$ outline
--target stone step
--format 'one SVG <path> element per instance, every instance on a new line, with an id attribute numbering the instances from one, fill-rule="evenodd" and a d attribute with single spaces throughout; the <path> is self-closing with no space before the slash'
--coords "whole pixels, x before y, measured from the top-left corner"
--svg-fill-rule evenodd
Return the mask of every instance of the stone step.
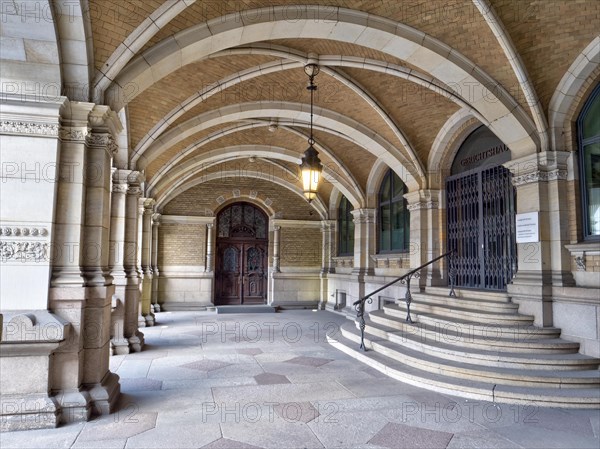
<path id="1" fill-rule="evenodd" d="M 328 341 L 336 348 L 393 378 L 409 384 L 446 394 L 472 399 L 512 404 L 520 404 L 542 406 L 595 409 L 600 407 L 600 388 L 565 388 L 521 387 L 513 385 L 500 385 L 492 379 L 488 380 L 482 379 L 473 380 L 462 378 L 449 377 L 438 372 L 425 371 L 409 365 L 372 350 L 365 352 L 359 349 L 355 338 L 351 340 L 339 334 L 334 338 L 328 336 Z M 359 335 L 357 330 L 353 328 L 355 337 Z M 368 341 L 367 346 L 373 344 Z"/>
<path id="2" fill-rule="evenodd" d="M 496 291 L 475 289 L 455 288 L 456 299 L 468 299 L 483 300 L 491 302 L 506 303 L 510 303 L 510 299 L 506 292 L 502 292 Z M 450 287 L 426 287 L 426 293 L 441 296 L 448 296 L 450 291 Z"/>
<path id="3" fill-rule="evenodd" d="M 476 311 L 472 309 L 456 305 L 442 304 L 435 304 L 416 302 L 411 302 L 411 314 L 435 314 L 444 316 L 448 318 L 455 318 L 480 323 L 518 324 L 524 323 L 527 324 L 533 324 L 533 317 L 531 316 L 517 314 L 516 311 L 506 312 L 502 312 L 482 310 Z M 402 310 L 406 310 L 406 305 L 403 300 L 398 300 L 397 305 Z"/>
<path id="4" fill-rule="evenodd" d="M 546 335 L 556 336 L 560 335 L 560 329 L 551 327 L 545 328 L 534 327 L 529 320 L 518 324 L 511 324 L 504 322 L 489 322 L 481 324 L 475 321 L 456 318 L 449 318 L 438 314 L 418 312 L 412 315 L 412 320 L 431 326 L 439 326 L 469 335 L 490 336 L 496 334 L 507 336 L 511 335 L 520 336 L 524 338 L 539 338 Z M 402 319 L 406 319 L 406 308 L 402 307 L 397 304 L 386 304 L 383 307 L 385 313 L 391 316 Z"/>
<path id="5" fill-rule="evenodd" d="M 567 353 L 543 353 L 533 352 L 525 353 L 509 352 L 507 347 L 504 352 L 490 350 L 469 348 L 468 350 L 463 347 L 447 344 L 443 342 L 422 340 L 417 336 L 396 331 L 392 328 L 377 324 L 369 320 L 366 324 L 366 334 L 380 338 L 407 349 L 441 359 L 441 364 L 445 361 L 463 363 L 492 368 L 505 368 L 521 370 L 563 371 L 597 369 L 600 360 L 586 357 L 575 351 Z"/>
<path id="6" fill-rule="evenodd" d="M 455 307 L 460 307 L 466 309 L 478 311 L 484 310 L 483 311 L 511 313 L 517 313 L 519 305 L 510 302 L 502 301 L 492 301 L 483 299 L 465 298 L 450 297 L 447 295 L 444 296 L 430 293 L 416 292 L 418 293 L 412 293 L 413 302 L 424 304 L 441 305 Z M 401 302 L 403 299 L 399 299 Z"/>
<path id="7" fill-rule="evenodd" d="M 423 340 L 452 344 L 467 350 L 471 348 L 480 349 L 491 349 L 499 351 L 526 352 L 537 351 L 555 353 L 570 353 L 579 351 L 579 344 L 558 338 L 561 332 L 557 329 L 553 334 L 545 334 L 538 338 L 527 338 L 511 333 L 507 335 L 497 332 L 501 328 L 494 328 L 490 335 L 480 335 L 464 332 L 455 332 L 455 326 L 434 326 L 419 322 L 411 324 L 406 322 L 404 318 L 400 319 L 387 314 L 382 310 L 377 310 L 369 313 L 370 320 L 374 323 L 391 328 L 395 332 L 404 333 Z"/>
<path id="8" fill-rule="evenodd" d="M 564 388 L 598 388 L 600 384 L 600 373 L 597 369 L 597 364 L 587 364 L 595 369 L 577 369 L 577 365 L 570 365 L 571 369 L 565 370 L 536 370 L 538 369 L 492 367 L 444 359 L 405 347 L 376 336 L 372 336 L 366 333 L 364 341 L 368 343 L 367 347 L 388 357 L 404 364 L 423 371 L 444 375 L 451 378 L 488 381 L 500 385 L 509 385 L 525 387 Z M 350 323 L 346 323 L 340 329 L 343 336 L 359 346 L 360 342 L 360 331 Z"/>

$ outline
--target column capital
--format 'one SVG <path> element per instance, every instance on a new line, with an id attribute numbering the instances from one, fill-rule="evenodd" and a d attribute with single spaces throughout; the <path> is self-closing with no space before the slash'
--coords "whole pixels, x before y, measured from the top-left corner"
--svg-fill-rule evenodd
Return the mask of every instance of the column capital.
<path id="1" fill-rule="evenodd" d="M 206 223 L 207 230 L 208 228 L 209 230 L 213 228 L 214 227 L 214 223 Z"/>
<path id="2" fill-rule="evenodd" d="M 441 190 L 422 189 L 405 194 L 404 197 L 407 201 L 409 211 L 424 209 L 436 209 L 440 207 L 440 196 Z"/>
<path id="3" fill-rule="evenodd" d="M 143 207 L 146 213 L 150 214 L 153 210 L 156 203 L 156 200 L 153 198 L 140 198 L 143 202 Z"/>
<path id="4" fill-rule="evenodd" d="M 162 215 L 158 213 L 156 213 L 152 215 L 152 222 L 153 226 L 160 226 L 161 222 Z"/>
<path id="5" fill-rule="evenodd" d="M 321 220 L 321 228 L 323 232 L 329 231 L 335 229 L 336 224 L 336 220 Z"/>
<path id="6" fill-rule="evenodd" d="M 574 155 L 570 152 L 562 151 L 547 151 L 539 153 L 533 154 L 504 163 L 503 165 L 510 170 L 513 175 L 513 185 L 516 187 L 533 183 L 546 182 L 557 180 L 567 180 L 569 160 Z"/>
<path id="7" fill-rule="evenodd" d="M 61 126 L 59 130 L 59 139 L 62 141 L 68 141 L 81 143 L 85 143 L 87 135 L 92 131 L 89 125 L 89 115 L 94 106 L 94 103 L 80 102 L 74 102 L 66 101 L 62 106 L 60 110 L 60 122 Z"/>
<path id="8" fill-rule="evenodd" d="M 354 217 L 353 221 L 355 224 L 368 223 L 375 223 L 375 215 L 376 209 L 370 209 L 364 208 L 362 209 L 355 209 L 350 212 Z"/>

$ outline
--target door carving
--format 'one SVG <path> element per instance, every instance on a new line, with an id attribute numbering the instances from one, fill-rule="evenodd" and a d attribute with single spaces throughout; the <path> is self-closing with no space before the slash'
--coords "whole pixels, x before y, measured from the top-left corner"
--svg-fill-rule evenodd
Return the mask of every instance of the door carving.
<path id="1" fill-rule="evenodd" d="M 265 304 L 267 296 L 267 267 L 268 259 L 267 218 L 264 213 L 249 203 L 236 203 L 223 210 L 217 218 L 218 227 L 215 278 L 215 305 Z"/>

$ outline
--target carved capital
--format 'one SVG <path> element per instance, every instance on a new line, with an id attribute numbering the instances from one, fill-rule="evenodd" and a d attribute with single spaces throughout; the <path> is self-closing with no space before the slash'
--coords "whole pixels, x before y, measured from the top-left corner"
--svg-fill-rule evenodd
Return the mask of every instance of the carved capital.
<path id="1" fill-rule="evenodd" d="M 86 139 L 90 131 L 88 127 L 66 127 L 64 126 L 59 128 L 59 137 L 61 141 L 75 142 L 80 143 L 85 143 Z"/>
<path id="2" fill-rule="evenodd" d="M 113 183 L 112 188 L 112 192 L 115 193 L 126 194 L 128 191 L 128 185 L 124 183 Z"/>

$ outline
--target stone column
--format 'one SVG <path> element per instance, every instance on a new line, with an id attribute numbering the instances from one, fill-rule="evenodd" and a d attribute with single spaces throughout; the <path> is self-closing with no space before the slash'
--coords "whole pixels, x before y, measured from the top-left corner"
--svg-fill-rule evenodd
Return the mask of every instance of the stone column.
<path id="1" fill-rule="evenodd" d="M 85 222 L 85 208 L 86 190 L 84 175 L 87 165 L 88 150 L 86 140 L 90 130 L 88 126 L 88 116 L 94 107 L 92 103 L 67 102 L 63 108 L 59 135 L 61 143 L 54 239 L 54 253 L 50 291 L 50 310 L 71 324 L 71 333 L 67 344 L 59 347 L 53 355 L 50 365 L 53 380 L 51 385 L 56 393 L 56 398 L 62 410 L 60 422 L 70 422 L 90 419 L 91 411 L 90 396 L 83 385 L 83 370 L 85 358 L 84 347 L 84 333 L 89 334 L 92 330 L 84 329 L 87 288 L 81 269 L 83 250 L 83 237 Z"/>
<path id="2" fill-rule="evenodd" d="M 354 261 L 352 274 L 356 283 L 351 283 L 348 291 L 349 299 L 345 309 L 351 313 L 355 313 L 352 303 L 366 294 L 365 287 L 365 276 L 374 275 L 374 264 L 371 255 L 375 254 L 376 248 L 375 217 L 376 209 L 355 209 L 351 212 L 353 216 L 353 221 L 355 225 L 354 256 Z"/>
<path id="3" fill-rule="evenodd" d="M 351 212 L 353 216 L 353 221 L 355 225 L 354 256 L 354 262 L 353 275 L 374 275 L 374 263 L 370 256 L 375 254 L 376 248 L 375 215 L 375 209 L 364 209 L 355 209 Z"/>
<path id="4" fill-rule="evenodd" d="M 442 204 L 443 192 L 439 190 L 420 190 L 403 195 L 407 201 L 410 214 L 410 266 L 415 268 L 439 256 L 445 252 L 440 236 L 440 204 Z M 441 268 L 447 266 L 445 262 L 438 261 L 424 269 L 418 282 L 422 286 L 440 285 L 444 282 Z"/>
<path id="5" fill-rule="evenodd" d="M 117 115 L 106 106 L 95 106 L 90 115 L 91 132 L 87 137 L 88 154 L 86 175 L 85 226 L 82 265 L 87 289 L 84 328 L 84 346 L 85 354 L 83 380 L 91 396 L 93 411 L 97 414 L 110 413 L 119 395 L 120 389 L 117 375 L 109 371 L 111 306 L 114 287 L 109 268 L 110 189 L 112 156 L 118 148 L 113 138 L 121 129 Z"/>
<path id="6" fill-rule="evenodd" d="M 157 213 L 152 215 L 152 255 L 151 253 L 152 261 L 152 270 L 153 274 L 152 283 L 151 302 L 154 313 L 157 313 L 161 311 L 161 307 L 158 301 L 159 273 L 158 258 L 159 228 L 161 215 Z"/>
<path id="7" fill-rule="evenodd" d="M 112 299 L 111 336 L 111 341 L 112 353 L 116 355 L 129 354 L 129 343 L 125 337 L 125 292 L 127 283 L 124 266 L 125 240 L 125 217 L 126 195 L 128 187 L 127 182 L 127 177 L 130 172 L 129 170 L 114 169 L 112 177 L 111 223 L 110 232 L 110 260 L 109 264 L 114 281 L 115 287 L 115 293 Z"/>
<path id="8" fill-rule="evenodd" d="M 137 269 L 137 247 L 138 243 L 137 239 L 138 233 L 138 201 L 142 191 L 140 186 L 143 179 L 141 173 L 136 171 L 131 171 L 127 177 L 128 187 L 125 204 L 125 246 L 126 250 L 123 259 L 123 264 L 126 276 L 125 303 L 125 338 L 128 339 L 131 351 L 138 352 L 142 350 L 144 342 L 143 335 L 139 330 L 139 327 L 145 327 L 145 320 L 141 314 L 140 293 L 140 274 Z"/>
<path id="9" fill-rule="evenodd" d="M 507 290 L 513 301 L 519 304 L 519 312 L 533 315 L 535 324 L 541 326 L 552 326 L 552 286 L 565 286 L 574 285 L 570 264 L 570 255 L 564 244 L 569 243 L 568 229 L 567 190 L 567 160 L 570 153 L 549 151 L 532 155 L 503 164 L 513 173 L 513 183 L 517 192 L 516 213 L 537 212 L 539 225 L 539 242 L 517 244 L 518 270 Z"/>
<path id="10" fill-rule="evenodd" d="M 324 310 L 328 299 L 328 274 L 335 272 L 334 264 L 332 259 L 335 253 L 336 242 L 335 235 L 336 220 L 321 220 L 322 244 L 322 265 L 320 275 L 320 296 L 319 309 Z"/>
<path id="11" fill-rule="evenodd" d="M 213 272 L 214 268 L 213 248 L 213 244 L 214 236 L 213 238 L 214 230 L 214 223 L 207 223 L 206 226 L 207 230 L 206 251 L 206 259 L 205 272 Z"/>
<path id="12" fill-rule="evenodd" d="M 145 198 L 143 202 L 143 207 L 141 217 L 141 225 L 142 229 L 141 236 L 141 255 L 142 285 L 142 314 L 145 320 L 146 326 L 154 326 L 155 322 L 155 317 L 151 305 L 152 283 L 153 274 L 152 265 L 152 256 L 151 252 L 152 246 L 151 242 L 152 232 L 152 217 L 155 200 L 151 198 Z"/>
<path id="13" fill-rule="evenodd" d="M 276 273 L 280 272 L 280 244 L 281 226 L 275 225 L 273 228 L 274 231 L 273 236 L 273 253 L 272 272 Z"/>

